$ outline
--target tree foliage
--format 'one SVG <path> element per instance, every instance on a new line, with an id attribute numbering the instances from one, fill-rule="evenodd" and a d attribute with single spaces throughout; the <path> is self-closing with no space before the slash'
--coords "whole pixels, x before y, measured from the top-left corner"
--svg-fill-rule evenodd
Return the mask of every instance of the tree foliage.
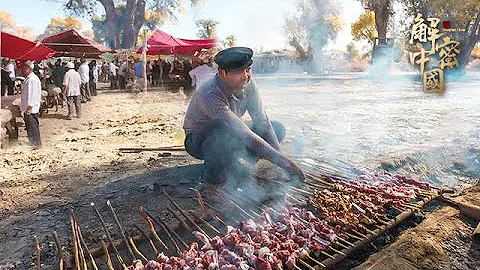
<path id="1" fill-rule="evenodd" d="M 323 48 L 329 41 L 334 39 L 342 28 L 343 24 L 340 14 L 340 4 L 335 0 L 298 0 L 297 5 L 297 12 L 285 17 L 283 27 L 284 33 L 290 45 L 294 47 L 302 60 L 307 61 L 313 61 L 315 54 L 320 55 Z"/>
<path id="2" fill-rule="evenodd" d="M 176 20 L 176 13 L 182 10 L 183 0 L 55 0 L 64 2 L 64 6 L 72 15 L 89 17 L 92 21 L 95 37 L 98 41 L 107 43 L 112 49 L 125 48 L 132 48 L 136 46 L 139 33 L 142 27 L 152 30 L 168 20 Z M 190 0 L 192 5 L 196 5 L 201 0 Z M 99 10 L 103 10 L 103 16 L 96 15 Z"/>
<path id="3" fill-rule="evenodd" d="M 386 39 L 388 26 L 389 21 L 393 13 L 392 8 L 392 0 L 360 0 L 365 9 L 373 12 L 374 16 L 375 28 L 377 33 L 377 37 L 380 43 L 386 43 Z M 407 0 L 405 1 L 411 1 Z"/>
<path id="4" fill-rule="evenodd" d="M 222 42 L 223 46 L 226 48 L 234 47 L 236 45 L 237 39 L 235 35 L 230 35 L 226 37 Z"/>
<path id="5" fill-rule="evenodd" d="M 43 33 L 37 37 L 38 41 L 46 37 L 53 35 L 72 29 L 74 29 L 78 31 L 81 31 L 82 27 L 82 22 L 80 19 L 70 16 L 63 18 L 51 18 L 50 22 L 47 26 Z"/>
<path id="6" fill-rule="evenodd" d="M 351 33 L 354 40 L 358 41 L 367 40 L 369 44 L 373 45 L 377 36 L 377 32 L 375 26 L 375 14 L 371 11 L 367 10 L 360 15 L 356 22 L 353 23 L 351 27 Z"/>
<path id="7" fill-rule="evenodd" d="M 212 38 L 217 38 L 216 34 L 217 26 L 219 22 L 213 19 L 201 19 L 196 21 L 196 25 L 199 29 L 197 33 L 198 37 L 203 39 Z"/>
<path id="8" fill-rule="evenodd" d="M 3 31 L 11 33 L 29 40 L 33 40 L 35 38 L 33 34 L 32 28 L 28 27 L 26 27 L 18 26 L 13 17 L 11 14 L 5 11 L 0 10 L 0 29 Z"/>

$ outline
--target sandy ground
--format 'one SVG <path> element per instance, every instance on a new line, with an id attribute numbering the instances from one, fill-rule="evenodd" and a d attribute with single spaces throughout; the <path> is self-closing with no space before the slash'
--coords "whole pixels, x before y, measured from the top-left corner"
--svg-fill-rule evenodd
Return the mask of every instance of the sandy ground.
<path id="1" fill-rule="evenodd" d="M 198 178 L 201 168 L 198 161 L 187 156 L 183 153 L 175 153 L 173 157 L 161 157 L 158 152 L 123 154 L 118 152 L 118 147 L 139 146 L 153 147 L 172 145 L 174 132 L 180 128 L 188 102 L 183 95 L 177 93 L 154 91 L 139 94 L 107 91 L 99 91 L 99 96 L 84 105 L 82 119 L 66 120 L 66 108 L 50 112 L 40 120 L 43 148 L 39 150 L 31 150 L 27 143 L 26 133 L 21 126 L 19 140 L 6 150 L 1 150 L 0 163 L 0 269 L 28 269 L 32 267 L 33 246 L 33 236 L 37 235 L 43 244 L 44 253 L 53 252 L 51 231 L 58 231 L 62 242 L 68 245 L 69 233 L 68 215 L 73 207 L 82 226 L 91 231 L 87 238 L 93 239 L 101 233 L 93 211 L 89 207 L 90 202 L 96 202 L 101 210 L 106 211 L 105 200 L 111 200 L 125 226 L 141 222 L 136 212 L 140 205 L 157 213 L 164 213 L 165 199 L 160 189 L 166 188 L 185 206 L 192 206 L 190 201 L 181 199 L 187 197 L 188 186 Z M 385 269 L 475 269 L 479 264 L 479 246 L 470 240 L 469 235 L 473 229 L 474 221 L 459 217 L 458 210 L 439 204 L 426 213 L 426 217 L 418 226 L 408 229 L 386 246 L 380 249 L 358 268 Z M 314 128 L 297 130 L 290 128 L 285 148 L 292 152 L 297 151 L 299 142 L 293 136 L 301 131 L 305 134 L 335 134 L 342 122 L 334 124 L 328 124 L 320 131 Z M 292 116 L 282 119 L 281 99 L 279 109 L 272 105 L 277 101 L 270 91 L 264 94 L 272 115 L 277 116 L 289 126 Z M 477 184 L 460 198 L 480 206 L 480 189 Z M 381 165 L 380 152 L 362 159 L 371 166 Z M 390 155 L 382 155 L 400 171 L 410 169 L 412 165 L 404 162 L 396 165 Z M 52 255 L 44 254 L 42 261 L 48 266 L 55 262 Z M 458 175 L 474 183 L 479 174 Z M 303 120 L 308 126 L 309 118 L 305 112 Z M 359 161 L 348 154 L 350 160 Z M 313 143 L 321 142 L 312 137 Z M 329 151 L 330 143 L 324 143 Z M 446 166 L 454 166 L 450 160 Z M 373 145 L 371 149 L 378 150 L 377 146 Z"/>

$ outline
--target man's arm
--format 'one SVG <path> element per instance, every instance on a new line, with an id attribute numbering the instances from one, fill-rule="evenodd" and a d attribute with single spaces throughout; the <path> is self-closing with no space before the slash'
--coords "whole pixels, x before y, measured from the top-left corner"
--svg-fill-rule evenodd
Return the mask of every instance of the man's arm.
<path id="1" fill-rule="evenodd" d="M 202 109 L 211 119 L 218 120 L 225 122 L 230 127 L 236 131 L 242 136 L 244 136 L 247 148 L 260 158 L 266 159 L 288 171 L 290 173 L 298 176 L 301 180 L 305 179 L 303 173 L 299 167 L 280 152 L 275 149 L 259 136 L 252 131 L 250 129 L 247 125 L 230 110 L 227 101 L 223 100 L 223 98 L 213 93 L 204 93 L 201 100 L 204 103 L 200 105 Z"/>
<path id="2" fill-rule="evenodd" d="M 256 82 L 252 80 L 249 84 L 247 92 L 248 103 L 247 107 L 249 114 L 252 119 L 253 123 L 253 128 L 273 147 L 277 150 L 280 150 L 280 145 L 277 137 L 274 131 L 270 121 L 263 107 L 262 101 L 258 91 L 258 88 Z"/>

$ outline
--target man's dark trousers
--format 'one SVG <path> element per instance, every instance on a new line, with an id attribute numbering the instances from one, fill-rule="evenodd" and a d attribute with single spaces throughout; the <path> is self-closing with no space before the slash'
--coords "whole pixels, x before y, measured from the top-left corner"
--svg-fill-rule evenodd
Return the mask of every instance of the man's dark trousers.
<path id="1" fill-rule="evenodd" d="M 212 121 L 204 130 L 201 134 L 187 134 L 185 142 L 185 147 L 188 153 L 196 158 L 204 160 L 204 169 L 203 178 L 212 183 L 220 183 L 226 180 L 231 174 L 235 174 L 235 170 L 239 164 L 239 158 L 244 158 L 247 162 L 254 163 L 259 159 L 254 156 L 253 152 L 247 149 L 245 136 L 242 132 L 234 130 L 225 123 L 218 121 Z M 271 123 L 279 142 L 283 140 L 285 136 L 285 128 L 280 122 L 272 121 Z M 264 134 L 257 129 L 251 127 L 251 123 L 247 123 L 251 130 L 264 139 Z"/>
<path id="2" fill-rule="evenodd" d="M 38 113 L 36 114 L 26 114 L 24 115 L 24 119 L 30 144 L 35 147 L 39 147 L 42 145 L 40 135 L 39 126 L 39 122 L 38 118 L 39 114 Z"/>

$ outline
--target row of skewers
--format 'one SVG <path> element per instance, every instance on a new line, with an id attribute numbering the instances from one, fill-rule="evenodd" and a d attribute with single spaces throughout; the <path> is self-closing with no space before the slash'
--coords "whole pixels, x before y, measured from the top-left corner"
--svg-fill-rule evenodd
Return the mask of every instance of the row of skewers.
<path id="1" fill-rule="evenodd" d="M 144 209 L 138 210 L 148 227 L 148 232 L 135 225 L 157 258 L 149 261 L 136 245 L 139 237 L 128 236 L 122 226 L 111 203 L 106 201 L 114 218 L 129 258 L 126 260 L 118 250 L 118 244 L 113 240 L 101 214 L 92 202 L 92 207 L 101 223 L 105 236 L 100 241 L 108 269 L 278 269 L 313 269 L 327 266 L 321 262 L 326 258 L 332 259 L 339 255 L 347 256 L 341 251 L 355 246 L 354 241 L 365 239 L 380 224 L 386 224 L 393 218 L 386 210 L 404 211 L 418 209 L 411 201 L 419 196 L 427 197 L 432 194 L 427 186 L 415 180 L 383 173 L 384 177 L 378 173 L 371 174 L 364 172 L 356 181 L 350 181 L 346 178 L 336 177 L 307 173 L 307 181 L 300 187 L 291 186 L 285 183 L 278 183 L 288 188 L 286 206 L 275 209 L 244 194 L 240 196 L 207 186 L 208 191 L 225 201 L 228 206 L 239 214 L 241 220 L 236 227 L 230 226 L 219 216 L 226 213 L 216 209 L 204 200 L 197 190 L 192 189 L 195 198 L 197 199 L 202 212 L 184 210 L 164 191 L 165 195 L 175 209 L 167 208 L 185 230 L 191 231 L 198 241 L 190 244 L 161 218 L 155 217 Z M 85 243 L 80 228 L 72 210 L 71 221 L 75 269 L 98 269 L 94 252 Z M 69 269 L 69 260 L 65 258 L 58 237 L 54 231 L 54 238 L 59 251 L 59 269 Z M 374 180 L 376 184 L 369 185 L 369 177 Z M 389 186 L 393 192 L 383 192 Z M 205 224 L 204 229 L 197 224 Z M 158 228 L 162 230 L 162 234 L 158 233 Z M 385 181 L 392 178 L 396 181 Z"/>

